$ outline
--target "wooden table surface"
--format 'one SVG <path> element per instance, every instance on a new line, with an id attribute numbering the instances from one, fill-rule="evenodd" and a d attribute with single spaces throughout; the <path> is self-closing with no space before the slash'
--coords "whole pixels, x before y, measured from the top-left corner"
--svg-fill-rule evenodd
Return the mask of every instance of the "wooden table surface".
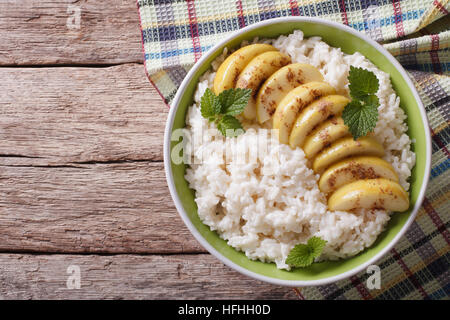
<path id="1" fill-rule="evenodd" d="M 0 299 L 193 299 L 197 298 L 262 299 L 298 299 L 294 290 L 253 280 L 234 271 L 206 252 L 191 235 L 176 212 L 167 187 L 163 167 L 163 133 L 168 110 L 146 77 L 143 64 L 138 15 L 135 0 L 58 1 L 25 0 L 0 2 Z M 68 21 L 78 7 L 81 13 L 80 28 L 68 28 Z M 80 268 L 80 290 L 66 283 L 78 273 L 70 274 L 71 268 Z"/>

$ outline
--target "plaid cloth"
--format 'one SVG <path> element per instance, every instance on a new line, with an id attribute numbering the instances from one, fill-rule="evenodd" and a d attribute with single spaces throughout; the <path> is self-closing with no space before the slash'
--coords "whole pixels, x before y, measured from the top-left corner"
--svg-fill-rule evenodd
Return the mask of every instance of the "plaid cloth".
<path id="1" fill-rule="evenodd" d="M 450 102 L 449 53 L 450 37 L 449 0 L 223 0 L 138 0 L 146 69 L 149 78 L 166 102 L 170 104 L 181 82 L 192 65 L 211 47 L 233 31 L 259 21 L 282 16 L 317 16 L 346 24 L 380 42 L 393 54 L 408 71 L 420 94 L 426 108 L 432 135 L 432 165 L 430 181 L 424 202 L 415 221 L 407 233 L 392 251 L 378 262 L 382 277 L 381 290 L 368 290 L 365 283 L 369 275 L 363 272 L 348 279 L 325 286 L 299 288 L 296 292 L 301 299 L 448 299 L 450 291 L 450 274 L 449 270 L 450 250 L 449 221 L 450 197 Z"/>

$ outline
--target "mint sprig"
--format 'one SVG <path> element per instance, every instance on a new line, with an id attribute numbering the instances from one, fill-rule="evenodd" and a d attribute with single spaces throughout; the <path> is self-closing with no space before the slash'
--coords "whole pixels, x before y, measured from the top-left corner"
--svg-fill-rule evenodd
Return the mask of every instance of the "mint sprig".
<path id="1" fill-rule="evenodd" d="M 344 124 L 348 126 L 350 132 L 355 140 L 366 135 L 374 129 L 378 120 L 378 111 L 379 101 L 376 93 L 379 88 L 379 82 L 374 73 L 365 69 L 350 66 L 350 71 L 348 76 L 350 93 L 352 100 L 344 109 L 342 116 Z"/>
<path id="2" fill-rule="evenodd" d="M 200 108 L 202 116 L 207 119 L 211 121 L 215 119 L 217 114 L 221 114 L 221 109 L 222 107 L 220 102 L 216 95 L 208 88 L 205 92 L 201 98 L 201 108 Z"/>
<path id="3" fill-rule="evenodd" d="M 306 267 L 312 264 L 316 258 L 320 256 L 327 242 L 319 237 L 313 236 L 307 242 L 307 244 L 297 244 L 290 252 L 286 259 L 285 263 L 293 267 Z"/>
<path id="4" fill-rule="evenodd" d="M 251 89 L 229 89 L 224 91 L 217 96 L 208 88 L 203 95 L 201 99 L 201 105 L 200 109 L 203 117 L 211 122 L 215 122 L 219 131 L 226 137 L 234 137 L 244 132 L 242 125 L 238 119 L 234 117 L 243 112 L 251 95 Z"/>

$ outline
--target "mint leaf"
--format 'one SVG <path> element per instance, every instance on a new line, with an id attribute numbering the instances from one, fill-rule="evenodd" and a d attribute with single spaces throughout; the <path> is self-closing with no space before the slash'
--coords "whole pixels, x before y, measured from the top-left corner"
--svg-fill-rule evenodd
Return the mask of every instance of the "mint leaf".
<path id="1" fill-rule="evenodd" d="M 378 118 L 379 98 L 375 95 L 379 88 L 379 84 L 378 80 L 373 72 L 361 68 L 357 68 L 350 66 L 349 78 L 348 76 L 350 93 L 352 100 L 344 109 L 342 116 L 345 125 L 347 125 L 355 141 L 362 136 L 364 136 L 375 128 Z"/>
<path id="2" fill-rule="evenodd" d="M 303 244 L 297 244 L 290 252 L 285 262 L 289 265 L 293 267 L 306 267 L 310 265 L 314 262 L 314 258 L 311 253 L 307 245 Z"/>
<path id="3" fill-rule="evenodd" d="M 348 126 L 350 131 L 352 135 L 355 140 L 362 136 L 364 136 L 375 128 L 378 117 L 378 112 L 376 104 L 366 104 L 364 105 L 359 101 L 352 100 L 345 108 L 342 114 L 342 117 L 344 121 L 344 124 Z"/>
<path id="4" fill-rule="evenodd" d="M 244 132 L 241 124 L 239 120 L 234 117 L 229 115 L 224 115 L 218 123 L 217 125 L 218 129 L 222 134 L 223 135 L 227 137 L 234 137 L 239 135 L 243 133 Z"/>
<path id="5" fill-rule="evenodd" d="M 220 112 L 222 107 L 219 99 L 208 87 L 205 92 L 201 98 L 201 112 L 202 116 L 210 121 L 213 121 Z"/>
<path id="6" fill-rule="evenodd" d="M 379 88 L 379 83 L 377 78 L 374 73 L 365 69 L 350 66 L 349 77 L 348 75 L 350 93 L 351 97 L 355 99 L 359 100 L 363 98 L 367 95 L 371 95 L 376 93 Z"/>
<path id="7" fill-rule="evenodd" d="M 306 244 L 297 244 L 290 252 L 285 262 L 289 265 L 293 267 L 306 267 L 310 265 L 314 262 L 315 258 L 318 258 L 321 254 L 327 242 L 319 237 L 314 236 L 309 239 Z"/>
<path id="8" fill-rule="evenodd" d="M 233 116 L 238 115 L 243 112 L 248 103 L 249 98 L 250 99 L 252 91 L 249 89 L 245 89 L 238 88 L 234 89 L 230 89 L 226 90 L 219 94 L 219 99 L 222 106 L 221 113 Z"/>
<path id="9" fill-rule="evenodd" d="M 219 131 L 226 137 L 236 137 L 244 132 L 242 125 L 239 120 L 233 116 L 243 112 L 251 96 L 251 89 L 232 89 L 226 90 L 217 96 L 208 88 L 201 98 L 201 105 L 200 107 L 202 116 L 211 122 L 215 122 Z"/>
<path id="10" fill-rule="evenodd" d="M 318 258 L 321 254 L 327 242 L 327 241 L 322 239 L 319 237 L 313 236 L 315 237 L 311 237 L 308 241 L 307 244 L 312 250 L 312 255 L 315 257 L 313 258 Z"/>

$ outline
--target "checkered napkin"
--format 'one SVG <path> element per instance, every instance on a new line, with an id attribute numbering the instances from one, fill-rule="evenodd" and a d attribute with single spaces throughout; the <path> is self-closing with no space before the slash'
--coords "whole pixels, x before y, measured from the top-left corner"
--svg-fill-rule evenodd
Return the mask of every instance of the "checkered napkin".
<path id="1" fill-rule="evenodd" d="M 365 283 L 369 275 L 363 272 L 348 279 L 327 286 L 299 288 L 297 292 L 301 299 L 448 299 L 450 295 L 450 273 L 449 269 L 450 249 L 449 223 L 450 219 L 450 101 L 449 97 L 450 87 L 449 67 L 450 63 L 450 19 L 447 14 L 450 9 L 449 0 L 250 0 L 138 0 L 146 70 L 149 78 L 169 106 L 179 86 L 188 71 L 201 55 L 233 31 L 259 21 L 282 16 L 316 16 L 345 24 L 365 33 L 385 46 L 408 71 L 420 94 L 426 108 L 432 135 L 432 165 L 430 181 L 424 202 L 415 221 L 408 232 L 391 252 L 378 262 L 382 276 L 381 290 L 368 290 Z"/>

